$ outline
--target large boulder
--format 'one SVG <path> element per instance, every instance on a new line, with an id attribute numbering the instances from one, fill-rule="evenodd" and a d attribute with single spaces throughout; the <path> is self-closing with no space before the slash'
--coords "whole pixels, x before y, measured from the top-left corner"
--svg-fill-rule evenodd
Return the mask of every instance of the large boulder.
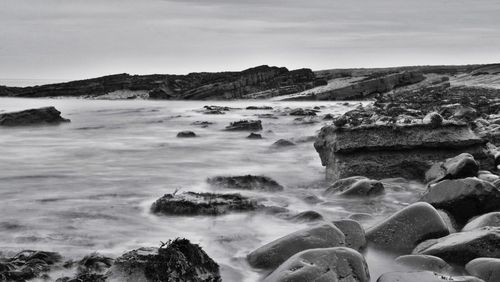
<path id="1" fill-rule="evenodd" d="M 405 252 L 410 252 L 419 243 L 425 240 L 433 238 L 438 238 L 449 234 L 449 229 L 437 210 L 428 204 L 419 202 L 411 205 L 397 212 L 388 218 L 368 229 L 366 235 L 368 242 L 376 246 L 384 249 Z"/>
<path id="2" fill-rule="evenodd" d="M 455 179 L 478 176 L 479 169 L 479 165 L 471 154 L 467 153 L 463 153 L 455 157 L 450 158 L 443 162 L 436 163 L 426 172 L 425 177 L 426 182 L 437 181 L 445 179 Z"/>
<path id="3" fill-rule="evenodd" d="M 167 243 L 159 248 L 141 248 L 127 253 L 116 259 L 115 263 L 107 273 L 110 282 L 149 282 L 153 281 L 160 282 L 189 281 L 194 282 L 216 282 L 221 281 L 218 264 L 214 261 L 204 252 L 200 246 L 191 243 L 186 239 L 177 239 Z"/>
<path id="4" fill-rule="evenodd" d="M 437 239 L 433 239 L 423 242 L 416 247 L 412 253 L 416 254 L 433 255 L 441 258 L 450 263 L 454 263 L 463 265 L 476 258 L 485 257 L 500 258 L 500 227 L 485 227 L 469 231 L 456 233 Z"/>
<path id="5" fill-rule="evenodd" d="M 345 237 L 346 246 L 360 251 L 366 247 L 366 236 L 364 228 L 356 221 L 348 219 L 338 220 L 332 222 L 336 227 L 344 233 Z"/>
<path id="6" fill-rule="evenodd" d="M 281 191 L 285 188 L 277 182 L 271 178 L 266 176 L 245 175 L 243 176 L 218 176 L 207 179 L 207 182 L 211 185 L 218 187 L 226 188 L 230 189 L 253 190 L 272 191 L 270 192 Z"/>
<path id="7" fill-rule="evenodd" d="M 439 209 L 443 209 L 450 213 L 459 224 L 463 224 L 473 216 L 496 210 L 500 207 L 500 190 L 490 183 L 474 178 L 464 178 L 466 179 L 449 180 L 445 180 L 430 186 L 422 196 L 421 201 L 427 202 Z"/>
<path id="8" fill-rule="evenodd" d="M 471 276 L 450 276 L 437 273 L 429 271 L 423 271 L 421 272 L 394 272 L 386 273 L 381 276 L 377 280 L 377 282 L 438 282 L 486 282 L 478 278 Z"/>
<path id="9" fill-rule="evenodd" d="M 368 267 L 364 258 L 361 254 L 351 249 L 343 247 L 337 247 L 333 248 L 324 248 L 312 249 L 300 252 L 292 256 L 282 264 L 267 277 L 262 282 L 284 282 L 331 281 L 370 282 L 370 277 Z"/>
<path id="10" fill-rule="evenodd" d="M 151 211 L 156 214 L 173 215 L 219 215 L 231 212 L 253 211 L 259 207 L 259 206 L 256 202 L 238 194 L 223 194 L 207 193 L 186 192 L 178 194 L 166 194 L 153 203 L 151 207 Z"/>
<path id="11" fill-rule="evenodd" d="M 453 269 L 449 264 L 442 259 L 438 257 L 426 255 L 404 255 L 396 258 L 395 261 L 397 265 L 398 271 L 430 271 L 440 273 L 450 273 Z"/>
<path id="12" fill-rule="evenodd" d="M 415 123 L 417 124 L 398 125 L 389 123 L 344 127 L 340 128 L 333 125 L 326 126 L 322 128 L 314 144 L 316 150 L 320 156 L 322 164 L 326 167 L 326 175 L 328 180 L 336 180 L 357 175 L 362 175 L 370 178 L 379 179 L 395 177 L 424 180 L 425 173 L 434 163 L 456 156 L 464 152 L 470 153 L 481 165 L 482 169 L 490 170 L 494 168 L 494 155 L 491 148 L 486 145 L 486 141 L 475 134 L 466 124 L 447 122 L 436 129 L 428 124 Z"/>
<path id="13" fill-rule="evenodd" d="M 0 114 L 0 126 L 21 126 L 26 125 L 49 124 L 58 124 L 62 122 L 69 122 L 70 120 L 61 117 L 61 112 L 54 107 L 43 107 L 45 108 L 31 109 L 17 112 L 13 112 Z"/>
<path id="14" fill-rule="evenodd" d="M 495 227 L 500 227 L 500 212 L 492 212 L 476 217 L 471 220 L 463 227 L 462 231 L 468 231 L 488 226 Z"/>
<path id="15" fill-rule="evenodd" d="M 365 177 L 355 176 L 347 178 L 338 180 L 329 187 L 323 194 L 325 196 L 335 195 L 336 194 L 344 196 L 372 196 L 379 195 L 384 193 L 384 185 L 380 181 L 376 180 L 369 179 Z"/>
<path id="16" fill-rule="evenodd" d="M 478 258 L 469 262 L 465 267 L 468 273 L 482 279 L 486 282 L 496 282 L 500 281 L 500 259 L 490 258 Z"/>
<path id="17" fill-rule="evenodd" d="M 231 122 L 230 125 L 225 128 L 225 130 L 230 131 L 258 131 L 262 130 L 262 124 L 260 120 L 239 120 L 241 121 Z"/>
<path id="18" fill-rule="evenodd" d="M 255 250 L 248 254 L 247 259 L 250 265 L 256 268 L 273 269 L 277 267 L 293 255 L 299 252 L 310 249 L 319 248 L 325 248 L 345 246 L 345 235 L 338 228 L 331 224 L 323 224 L 320 225 L 300 230 L 273 241 Z"/>

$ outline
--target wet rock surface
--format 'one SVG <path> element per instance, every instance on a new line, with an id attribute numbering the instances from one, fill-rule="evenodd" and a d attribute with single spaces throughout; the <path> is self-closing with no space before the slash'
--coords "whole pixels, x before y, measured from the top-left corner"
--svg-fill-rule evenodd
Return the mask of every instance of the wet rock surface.
<path id="1" fill-rule="evenodd" d="M 469 262 L 465 267 L 468 273 L 482 279 L 486 282 L 491 282 L 500 281 L 500 259 L 490 258 L 478 258 Z"/>
<path id="2" fill-rule="evenodd" d="M 337 247 L 345 245 L 345 236 L 338 228 L 331 224 L 323 224 L 317 226 L 300 230 L 275 240 L 249 253 L 247 259 L 250 265 L 255 268 L 274 269 L 284 262 L 293 255 L 297 253 L 308 249 Z"/>
<path id="3" fill-rule="evenodd" d="M 238 194 L 223 194 L 207 193 L 185 192 L 178 194 L 166 194 L 153 203 L 151 207 L 151 212 L 158 214 L 169 215 L 220 215 L 233 212 L 253 211 L 260 207 L 256 202 Z"/>
<path id="4" fill-rule="evenodd" d="M 60 254 L 53 252 L 26 250 L 11 257 L 4 257 L 0 258 L 0 281 L 24 282 L 25 281 L 37 278 L 43 278 L 53 268 L 55 264 L 60 262 L 62 258 Z"/>
<path id="5" fill-rule="evenodd" d="M 337 194 L 343 196 L 373 196 L 380 195 L 384 193 L 384 188 L 383 184 L 379 181 L 366 178 L 366 177 L 355 176 L 347 178 L 338 180 L 323 193 L 324 196 L 329 196 Z"/>
<path id="6" fill-rule="evenodd" d="M 285 188 L 270 177 L 265 176 L 247 175 L 242 176 L 219 176 L 206 179 L 209 184 L 216 187 L 232 189 L 251 190 L 258 190 L 275 192 L 277 191 L 281 191 Z"/>
<path id="7" fill-rule="evenodd" d="M 409 252 L 415 248 L 422 241 L 433 238 L 437 238 L 448 235 L 449 231 L 447 226 L 437 211 L 430 205 L 426 203 L 415 203 L 405 208 L 373 226 L 366 231 L 366 237 L 369 243 L 379 248 L 403 252 Z"/>
<path id="8" fill-rule="evenodd" d="M 469 231 L 480 228 L 489 226 L 492 227 L 500 227 L 500 212 L 493 212 L 485 214 L 479 216 L 472 219 L 463 227 L 462 231 Z"/>
<path id="9" fill-rule="evenodd" d="M 70 120 L 61 117 L 61 112 L 54 107 L 43 107 L 45 108 L 32 109 L 16 112 L 4 113 L 0 114 L 0 126 L 25 126 L 29 125 L 52 124 L 57 124 L 65 122 L 69 122 Z"/>
<path id="10" fill-rule="evenodd" d="M 420 272 L 393 272 L 384 274 L 378 278 L 377 282 L 424 282 L 443 282 L 447 281 L 466 282 L 484 282 L 483 280 L 472 276 L 452 276 L 440 274 L 434 272 L 428 271 L 424 271 Z"/>
<path id="11" fill-rule="evenodd" d="M 370 282 L 370 276 L 366 262 L 363 256 L 354 250 L 343 247 L 337 247 L 335 248 L 323 248 L 307 250 L 296 254 L 291 257 L 282 264 L 267 277 L 262 281 L 267 282 L 292 282 L 315 281 L 339 281 L 366 282 Z"/>
<path id="12" fill-rule="evenodd" d="M 345 236 L 346 247 L 348 247 L 360 251 L 365 248 L 367 243 L 365 231 L 363 227 L 356 221 L 347 219 L 341 220 L 333 221 L 332 224 L 342 231 Z"/>
<path id="13" fill-rule="evenodd" d="M 442 259 L 438 257 L 426 255 L 404 255 L 396 258 L 395 262 L 397 265 L 399 271 L 430 271 L 438 273 L 449 273 L 453 271 L 452 267 Z"/>

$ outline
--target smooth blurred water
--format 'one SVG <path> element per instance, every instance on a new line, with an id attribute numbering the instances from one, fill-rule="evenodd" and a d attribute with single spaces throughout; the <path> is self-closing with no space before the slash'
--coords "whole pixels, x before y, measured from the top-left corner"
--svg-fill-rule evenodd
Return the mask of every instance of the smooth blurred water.
<path id="1" fill-rule="evenodd" d="M 275 193 L 241 192 L 242 194 L 267 198 L 266 203 L 287 208 L 295 212 L 315 209 L 330 220 L 343 218 L 353 213 L 369 213 L 379 220 L 413 201 L 423 186 L 396 179 L 386 181 L 391 184 L 385 196 L 366 199 L 323 198 L 320 193 L 329 186 L 324 181 L 324 169 L 313 147 L 313 137 L 327 122 L 321 120 L 324 113 L 340 114 L 356 106 L 356 101 L 346 105 L 335 102 L 281 102 L 259 101 L 206 102 L 196 101 L 155 101 L 137 100 L 115 101 L 71 99 L 36 99 L 0 98 L 0 112 L 4 112 L 44 106 L 56 106 L 72 122 L 54 126 L 0 128 L 0 252 L 34 249 L 57 251 L 70 258 L 79 258 L 94 251 L 115 257 L 129 250 L 142 246 L 159 246 L 160 242 L 182 236 L 201 245 L 207 253 L 221 265 L 224 281 L 257 281 L 260 275 L 246 264 L 245 257 L 248 252 L 270 241 L 306 226 L 306 223 L 294 223 L 268 214 L 246 213 L 214 217 L 168 217 L 149 214 L 150 204 L 164 194 L 179 189 L 183 191 L 215 191 L 205 183 L 207 177 L 223 175 L 263 174 L 272 177 L 286 187 L 285 192 Z M 275 113 L 278 119 L 261 119 L 263 123 L 262 140 L 246 140 L 247 132 L 228 132 L 223 130 L 230 122 L 242 119 L 257 119 L 255 114 Z M 308 107 L 321 106 L 317 123 L 302 123 L 283 113 L 286 108 Z M 203 106 L 212 104 L 237 108 L 223 115 L 205 115 L 200 112 Z M 371 253 L 367 257 L 372 273 L 379 273 L 388 263 L 381 256 Z M 297 146 L 274 150 L 270 145 L 282 137 L 296 141 Z M 197 132 L 198 138 L 176 138 L 176 134 L 184 129 Z M 316 195 L 324 202 L 312 205 L 300 199 L 310 194 Z M 271 105 L 275 110 L 244 110 L 249 105 Z M 216 123 L 204 129 L 191 124 L 195 121 L 210 121 Z"/>

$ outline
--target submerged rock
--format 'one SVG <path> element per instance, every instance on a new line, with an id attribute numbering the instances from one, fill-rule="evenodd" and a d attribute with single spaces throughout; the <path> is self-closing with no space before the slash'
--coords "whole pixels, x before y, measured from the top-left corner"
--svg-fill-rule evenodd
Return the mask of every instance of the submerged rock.
<path id="1" fill-rule="evenodd" d="M 500 212 L 492 212 L 476 217 L 471 220 L 463 227 L 462 231 L 469 231 L 480 228 L 489 226 L 494 227 L 500 227 Z"/>
<path id="2" fill-rule="evenodd" d="M 202 282 L 217 282 L 221 281 L 218 264 L 214 261 L 204 252 L 200 246 L 191 243 L 186 239 L 177 239 L 168 242 L 159 248 L 141 248 L 127 253 L 116 259 L 115 263 L 107 274 L 111 282 L 175 282 L 179 281 Z"/>
<path id="3" fill-rule="evenodd" d="M 438 282 L 485 282 L 478 278 L 471 276 L 450 276 L 437 273 L 429 271 L 423 271 L 421 272 L 396 272 L 386 273 L 381 276 L 377 279 L 377 282 Z"/>
<path id="4" fill-rule="evenodd" d="M 245 108 L 248 110 L 270 110 L 274 109 L 270 106 L 249 106 Z"/>
<path id="5" fill-rule="evenodd" d="M 260 134 L 255 133 L 251 133 L 245 138 L 250 139 L 262 139 L 262 135 Z"/>
<path id="6" fill-rule="evenodd" d="M 308 249 L 337 247 L 345 245 L 345 236 L 338 228 L 331 224 L 323 224 L 318 226 L 308 228 L 300 230 L 273 241 L 255 250 L 248 254 L 247 259 L 250 265 L 256 268 L 273 269 L 277 267 L 293 255 L 297 253 Z"/>
<path id="7" fill-rule="evenodd" d="M 333 281 L 366 282 L 370 282 L 370 276 L 367 264 L 363 256 L 355 250 L 343 247 L 337 247 L 333 248 L 320 248 L 307 250 L 297 253 L 291 257 L 282 264 L 267 277 L 262 282 L 294 282 L 317 281 Z"/>
<path id="8" fill-rule="evenodd" d="M 298 108 L 290 111 L 289 115 L 294 116 L 316 116 L 316 114 L 317 110 L 312 110 L 306 109 Z"/>
<path id="9" fill-rule="evenodd" d="M 398 271 L 430 271 L 440 273 L 450 273 L 453 269 L 449 264 L 442 259 L 438 257 L 427 255 L 404 255 L 396 258 L 395 261 L 398 267 Z"/>
<path id="10" fill-rule="evenodd" d="M 376 180 L 369 179 L 365 177 L 355 176 L 338 180 L 323 193 L 324 196 L 328 196 L 332 195 L 337 194 L 344 196 L 370 196 L 379 195 L 384 193 L 384 185 L 380 181 Z"/>
<path id="11" fill-rule="evenodd" d="M 262 130 L 262 124 L 260 120 L 239 120 L 241 121 L 231 122 L 229 126 L 227 126 L 225 130 L 230 131 L 257 131 Z"/>
<path id="12" fill-rule="evenodd" d="M 68 122 L 71 120 L 60 117 L 61 112 L 54 107 L 43 107 L 45 108 L 31 109 L 17 112 L 13 112 L 0 114 L 0 126 L 21 126 L 25 125 L 48 124 L 58 124 L 62 122 Z"/>
<path id="13" fill-rule="evenodd" d="M 271 178 L 266 176 L 245 175 L 243 176 L 219 176 L 207 179 L 207 182 L 212 185 L 217 187 L 233 189 L 250 190 L 259 190 L 270 191 L 274 192 L 277 191 L 281 191 L 285 188 L 277 182 Z"/>
<path id="14" fill-rule="evenodd" d="M 210 125 L 214 124 L 213 122 L 205 121 L 196 121 L 190 124 L 192 125 L 199 126 L 203 128 L 205 128 L 209 126 Z"/>
<path id="15" fill-rule="evenodd" d="M 279 139 L 279 140 L 273 143 L 272 146 L 275 147 L 286 147 L 295 146 L 297 145 L 293 142 L 289 140 L 283 139 Z"/>
<path id="16" fill-rule="evenodd" d="M 177 134 L 178 139 L 179 138 L 192 138 L 198 136 L 192 131 L 182 131 Z"/>
<path id="17" fill-rule="evenodd" d="M 151 205 L 151 212 L 158 214 L 171 215 L 218 215 L 225 214 L 229 212 L 235 212 L 252 211 L 258 208 L 259 206 L 256 202 L 238 194 L 223 194 L 207 193 L 186 192 L 179 194 L 166 194 Z"/>
<path id="18" fill-rule="evenodd" d="M 58 253 L 41 251 L 25 250 L 9 258 L 0 258 L 0 281 L 22 282 L 40 277 L 48 272 L 53 268 L 55 264 L 60 262 L 62 258 Z"/>
<path id="19" fill-rule="evenodd" d="M 479 258 L 471 261 L 465 267 L 468 273 L 482 279 L 486 282 L 496 282 L 500 281 L 500 259 L 490 258 Z"/>
<path id="20" fill-rule="evenodd" d="M 425 240 L 433 238 L 438 238 L 449 234 L 448 227 L 439 214 L 430 204 L 420 202 L 411 205 L 397 212 L 388 218 L 368 229 L 366 233 L 366 237 L 368 241 L 376 246 L 384 249 L 405 252 L 409 252 L 414 249 L 417 244 Z"/>
<path id="21" fill-rule="evenodd" d="M 431 186 L 427 190 L 422 197 L 421 201 L 427 202 L 437 208 L 447 210 L 459 224 L 463 224 L 473 216 L 496 210 L 500 207 L 500 190 L 491 184 L 476 178 L 467 178 L 455 180 L 445 180 Z"/>
<path id="22" fill-rule="evenodd" d="M 412 253 L 416 254 L 433 255 L 441 258 L 448 262 L 463 265 L 474 259 L 482 257 L 500 258 L 500 231 L 500 227 L 484 227 L 484 228 L 463 232 L 456 233 L 437 239 L 433 239 L 423 242 L 416 247 Z"/>

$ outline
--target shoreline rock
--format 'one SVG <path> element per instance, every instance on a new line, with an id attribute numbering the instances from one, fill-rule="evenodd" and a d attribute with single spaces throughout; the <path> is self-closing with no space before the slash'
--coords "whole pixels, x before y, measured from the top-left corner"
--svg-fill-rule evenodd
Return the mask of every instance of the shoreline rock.
<path id="1" fill-rule="evenodd" d="M 18 126 L 38 125 L 43 124 L 58 124 L 66 122 L 70 122 L 70 120 L 61 117 L 61 112 L 54 107 L 46 107 L 42 108 L 32 109 L 15 112 L 4 113 L 0 114 L 0 126 L 11 126 L 9 127 Z"/>

